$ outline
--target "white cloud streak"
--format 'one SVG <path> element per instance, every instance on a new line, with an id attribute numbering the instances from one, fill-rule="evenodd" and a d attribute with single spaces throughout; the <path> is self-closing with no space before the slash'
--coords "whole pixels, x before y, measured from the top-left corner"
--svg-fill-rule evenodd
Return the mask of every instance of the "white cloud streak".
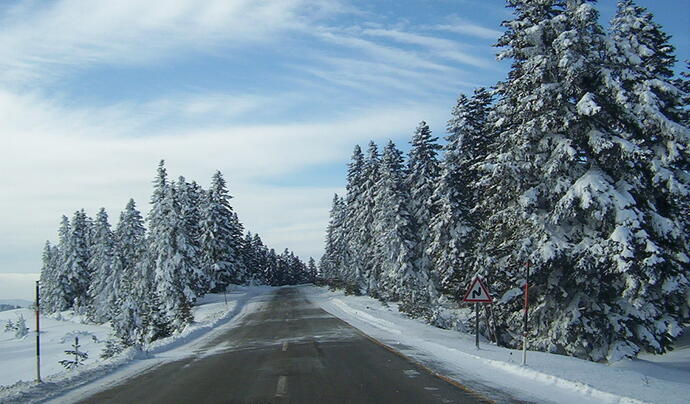
<path id="1" fill-rule="evenodd" d="M 441 24 L 434 27 L 436 29 L 484 39 L 495 41 L 502 35 L 501 31 L 475 24 L 465 19 L 455 16 L 448 18 L 449 22 L 448 24 Z"/>
<path id="2" fill-rule="evenodd" d="M 137 104 L 123 104 L 115 108 L 68 109 L 55 102 L 35 96 L 18 95 L 0 90 L 0 141 L 3 146 L 0 150 L 0 186 L 6 191 L 0 202 L 0 225 L 5 230 L 0 235 L 0 261 L 6 260 L 17 249 L 29 249 L 20 268 L 0 268 L 0 271 L 37 270 L 42 240 L 54 238 L 60 216 L 84 207 L 93 215 L 98 207 L 107 207 L 113 223 L 129 197 L 134 197 L 141 209 L 146 209 L 156 164 L 160 158 L 166 159 L 172 178 L 181 174 L 205 184 L 216 169 L 223 171 L 236 198 L 237 210 L 250 230 L 257 231 L 273 243 L 283 242 L 302 256 L 319 255 L 330 202 L 334 187 L 279 187 L 260 184 L 291 175 L 298 175 L 311 167 L 335 162 L 344 166 L 354 143 L 408 136 L 421 119 L 441 121 L 445 111 L 432 105 L 410 104 L 353 109 L 348 112 L 320 117 L 301 124 L 232 125 L 209 127 L 190 125 L 173 133 L 165 130 L 151 133 L 147 137 L 133 136 L 132 129 L 148 125 L 146 120 L 161 121 L 188 108 L 185 102 L 158 101 L 150 114 L 136 115 Z M 299 234 L 287 235 L 295 223 L 301 223 Z M 200 109 L 217 108 L 213 104 Z"/>
<path id="3" fill-rule="evenodd" d="M 210 49 L 222 45 L 244 45 L 275 39 L 278 32 L 304 29 L 310 19 L 343 11 L 336 0 L 261 0 L 209 0 L 201 2 L 193 0 L 149 0 L 145 1 L 133 0 L 101 1 L 91 0 L 63 0 L 54 2 L 24 2 L 6 11 L 0 33 L 0 82 L 35 80 L 40 77 L 59 75 L 66 69 L 77 69 L 96 64 L 139 64 L 153 62 L 185 51 Z"/>

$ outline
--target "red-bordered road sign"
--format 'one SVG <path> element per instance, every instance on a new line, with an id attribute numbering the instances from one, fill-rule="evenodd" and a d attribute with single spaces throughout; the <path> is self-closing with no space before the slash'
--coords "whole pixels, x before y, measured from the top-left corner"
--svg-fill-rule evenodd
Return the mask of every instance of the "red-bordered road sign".
<path id="1" fill-rule="evenodd" d="M 491 303 L 493 300 L 490 294 L 488 289 L 481 279 L 481 278 L 477 276 L 474 279 L 470 287 L 465 295 L 463 299 L 464 302 L 479 303 Z"/>

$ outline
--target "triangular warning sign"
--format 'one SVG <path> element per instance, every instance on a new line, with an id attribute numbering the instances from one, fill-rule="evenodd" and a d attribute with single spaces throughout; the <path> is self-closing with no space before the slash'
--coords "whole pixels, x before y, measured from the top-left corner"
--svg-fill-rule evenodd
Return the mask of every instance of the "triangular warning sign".
<path id="1" fill-rule="evenodd" d="M 491 303 L 492 299 L 487 288 L 479 277 L 475 277 L 469 289 L 465 295 L 463 299 L 464 302 L 483 303 Z"/>

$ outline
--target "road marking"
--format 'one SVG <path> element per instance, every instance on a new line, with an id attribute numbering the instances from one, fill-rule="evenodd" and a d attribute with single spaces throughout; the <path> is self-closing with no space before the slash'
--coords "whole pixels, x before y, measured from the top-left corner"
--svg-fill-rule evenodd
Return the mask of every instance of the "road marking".
<path id="1" fill-rule="evenodd" d="M 275 397 L 285 397 L 287 394 L 287 377 L 285 376 L 280 376 L 277 384 Z"/>
<path id="2" fill-rule="evenodd" d="M 287 351 L 288 347 L 288 342 L 284 342 L 282 346 L 282 351 L 285 352 Z"/>

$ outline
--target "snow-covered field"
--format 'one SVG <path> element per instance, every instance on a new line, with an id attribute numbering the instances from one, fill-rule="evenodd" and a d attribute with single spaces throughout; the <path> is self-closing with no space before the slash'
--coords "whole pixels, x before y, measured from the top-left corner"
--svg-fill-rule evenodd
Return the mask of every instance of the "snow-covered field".
<path id="1" fill-rule="evenodd" d="M 59 401 L 67 400 L 70 395 L 79 394 L 76 389 L 98 379 L 98 386 L 105 386 L 163 362 L 191 355 L 195 347 L 222 330 L 223 326 L 230 325 L 262 305 L 262 298 L 272 293 L 273 287 L 247 287 L 233 286 L 227 297 L 227 306 L 223 294 L 210 294 L 199 301 L 193 310 L 195 322 L 178 334 L 153 343 L 143 352 L 132 349 L 108 360 L 102 360 L 100 356 L 110 332 L 109 325 L 82 324 L 81 318 L 66 312 L 55 315 L 41 317 L 41 373 L 44 384 L 35 385 L 35 313 L 28 309 L 22 309 L 0 312 L 0 402 L 32 402 L 60 396 Z M 89 357 L 78 370 L 67 370 L 57 362 L 68 358 L 64 352 L 74 342 L 74 336 L 79 336 L 80 350 L 87 352 Z M 30 332 L 23 338 L 16 338 L 14 332 L 3 332 L 8 320 L 15 321 L 20 315 L 24 317 Z"/>
<path id="2" fill-rule="evenodd" d="M 500 390 L 506 391 L 516 398 L 541 402 L 566 403 L 690 403 L 690 343 L 688 334 L 677 343 L 675 351 L 661 356 L 643 355 L 637 360 L 625 360 L 609 365 L 596 363 L 558 355 L 539 352 L 528 352 L 527 366 L 520 366 L 521 351 L 497 347 L 485 341 L 481 342 L 479 351 L 475 349 L 474 335 L 440 329 L 409 318 L 398 312 L 395 304 L 385 307 L 377 300 L 367 297 L 346 296 L 341 292 L 330 292 L 327 288 L 305 287 L 304 291 L 309 300 L 377 340 L 426 366 L 490 397 L 500 399 Z"/>

